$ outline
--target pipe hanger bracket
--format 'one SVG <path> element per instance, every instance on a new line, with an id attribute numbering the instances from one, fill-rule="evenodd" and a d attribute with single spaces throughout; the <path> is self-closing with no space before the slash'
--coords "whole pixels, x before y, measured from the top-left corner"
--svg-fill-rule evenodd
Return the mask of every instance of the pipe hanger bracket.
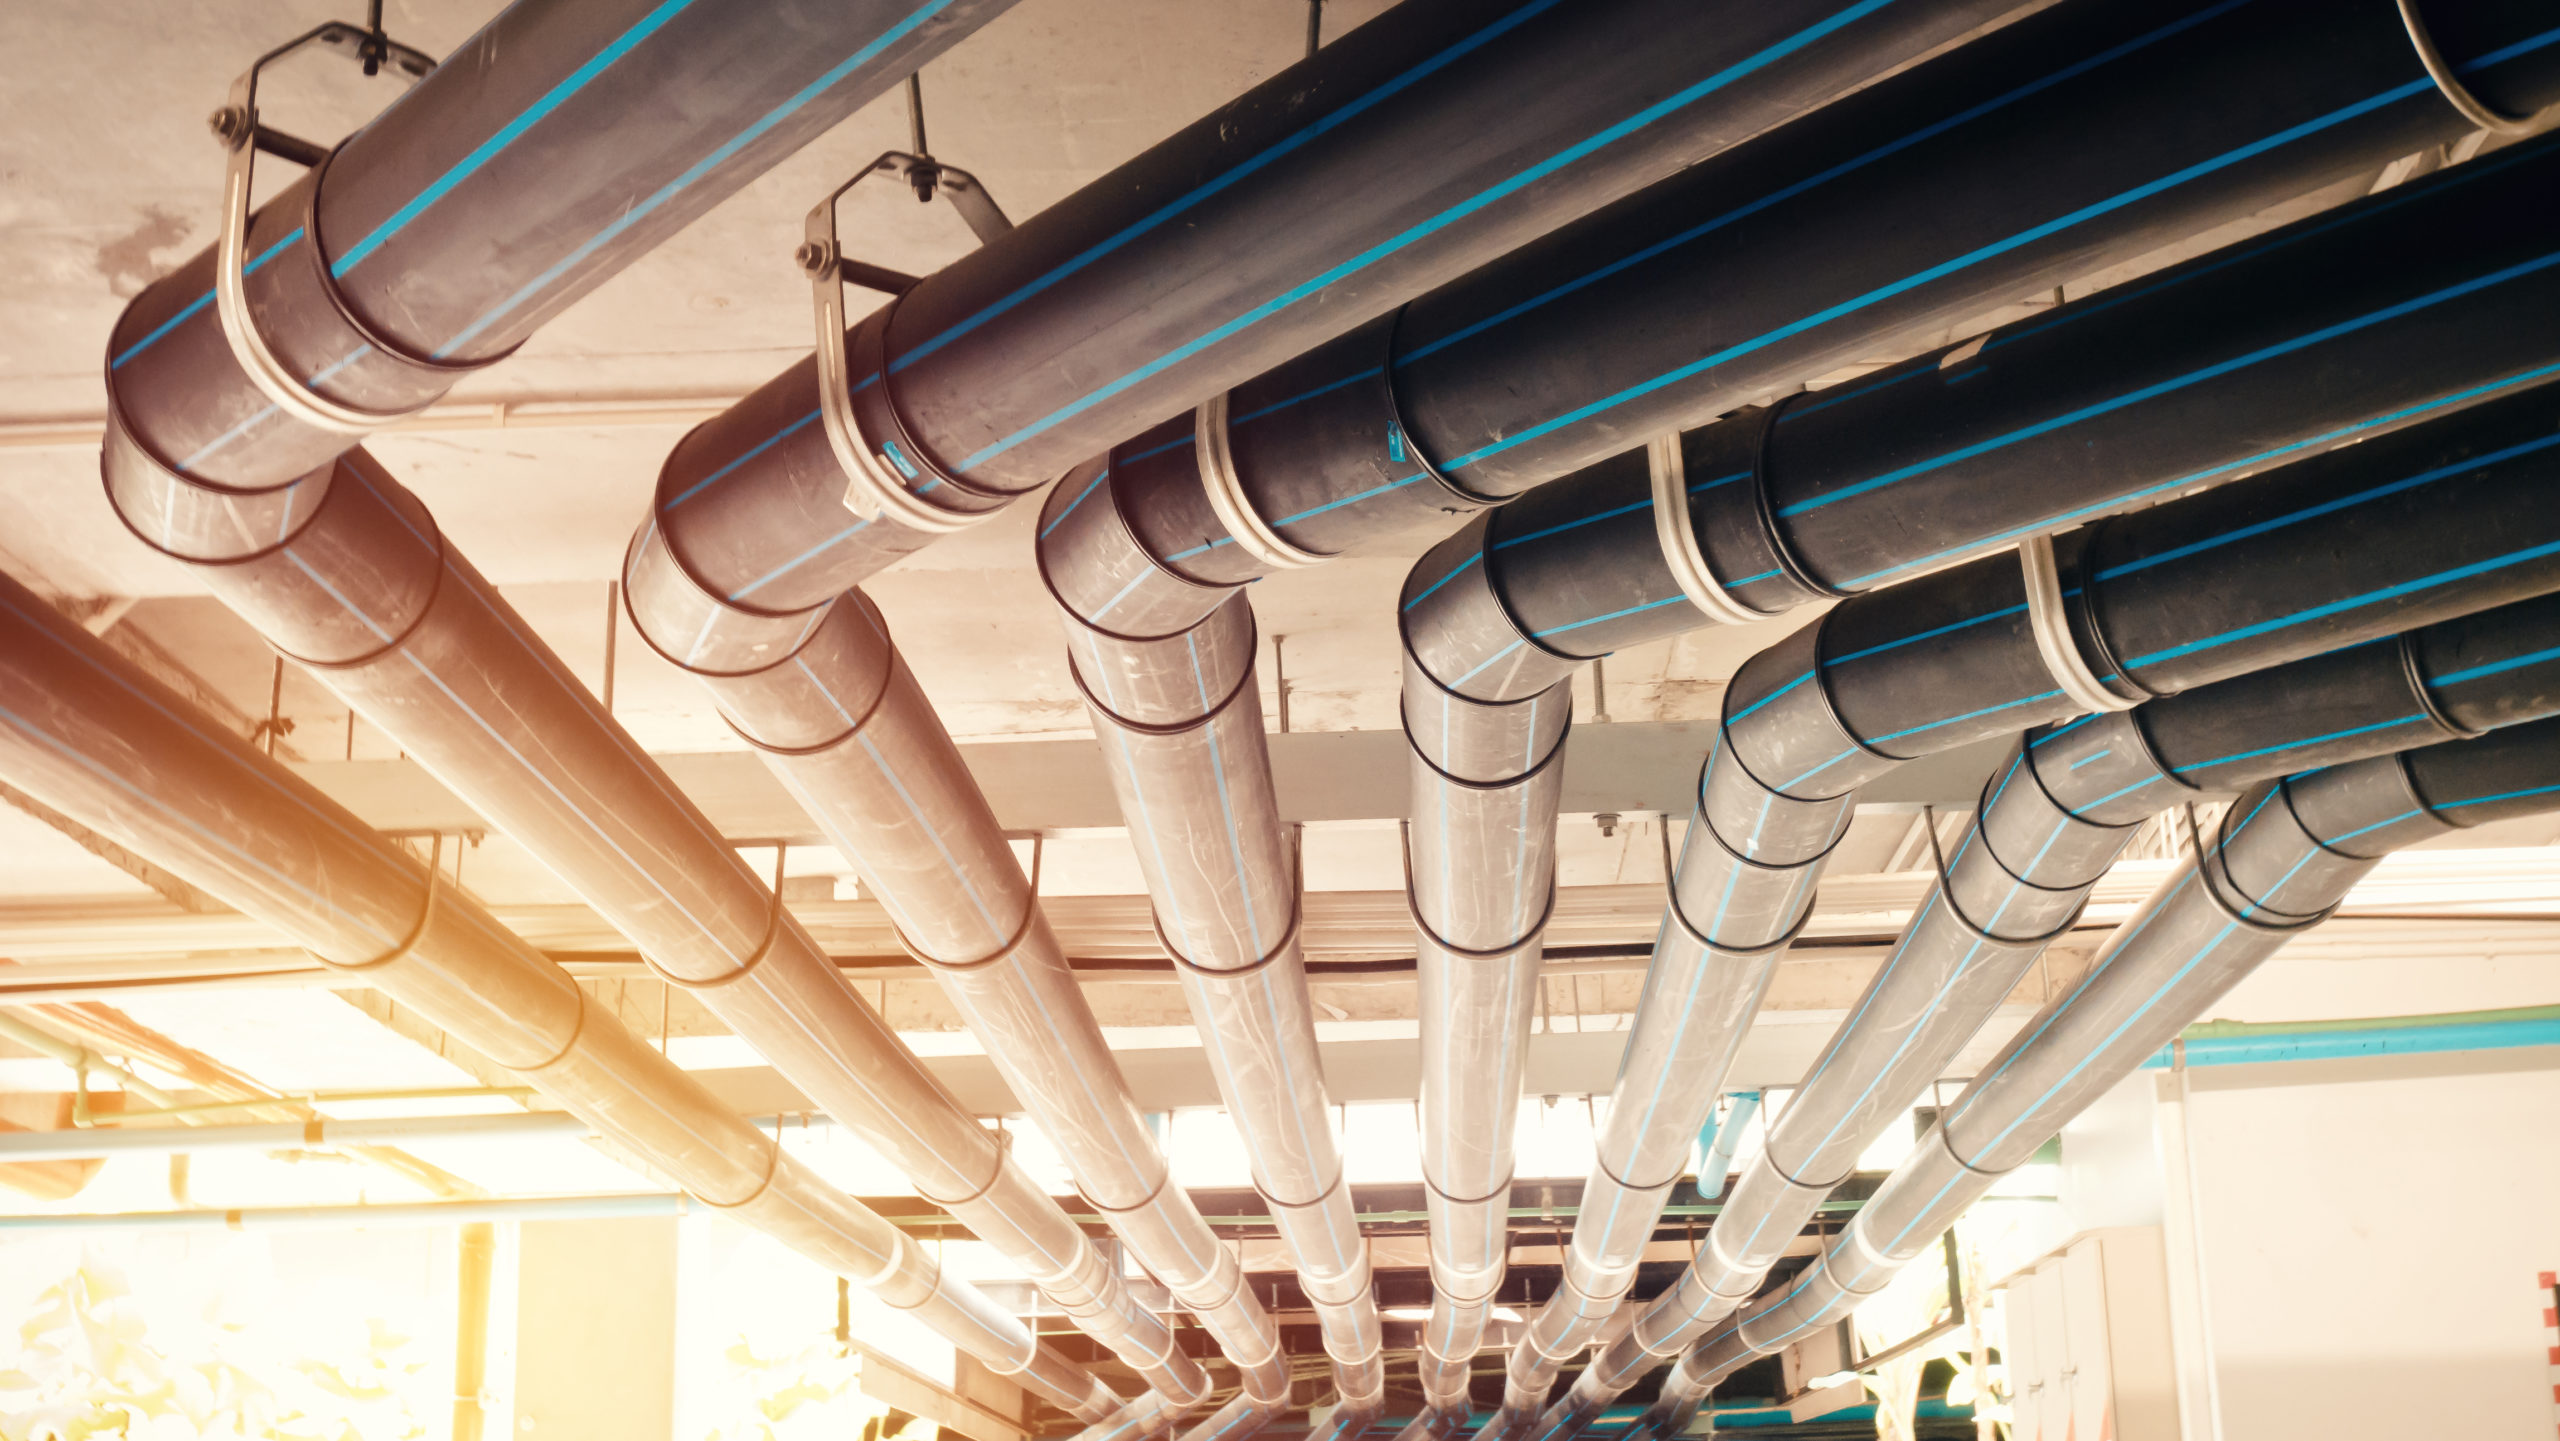
<path id="1" fill-rule="evenodd" d="M 1664 562 L 1690 603 L 1710 620 L 1724 625 L 1747 625 L 1782 613 L 1758 610 L 1735 599 L 1711 571 L 1689 516 L 1681 433 L 1676 430 L 1654 438 L 1647 445 L 1654 523 Z"/>
<path id="2" fill-rule="evenodd" d="M 2069 629 L 2052 535 L 2038 532 L 2017 542 L 2026 593 L 2030 629 L 2040 658 L 2063 694 L 2084 712 L 2099 713 L 2129 710 L 2142 703 L 2142 697 L 2126 697 L 2113 690 L 2089 667 Z"/>
<path id="3" fill-rule="evenodd" d="M 329 432 L 361 437 L 423 410 L 428 402 L 392 412 L 371 411 L 330 400 L 296 378 L 274 354 L 250 311 L 245 291 L 246 247 L 255 156 L 259 150 L 317 170 L 334 150 L 260 125 L 255 101 L 260 73 L 268 64 L 313 45 L 344 51 L 364 64 L 368 74 L 377 73 L 385 62 L 414 81 L 436 68 L 434 58 L 389 38 L 380 30 L 331 20 L 263 54 L 233 82 L 226 105 L 210 117 L 211 128 L 227 154 L 215 273 L 217 320 L 233 356 L 250 381 L 278 409 L 303 424 Z M 332 287 L 332 297 L 342 315 L 354 318 Z M 314 227 L 307 238 L 316 249 L 320 241 Z M 329 283 L 326 265 L 321 268 L 324 286 Z"/>
<path id="4" fill-rule="evenodd" d="M 908 528 L 935 535 L 956 533 L 983 517 L 976 513 L 950 510 L 925 500 L 905 484 L 918 474 L 918 460 L 904 460 L 889 445 L 871 445 L 853 412 L 848 366 L 843 285 L 850 282 L 891 295 L 891 305 L 920 282 L 916 277 L 842 255 L 835 210 L 842 197 L 873 175 L 890 175 L 910 183 L 924 200 L 937 193 L 950 201 L 982 245 L 1011 232 L 1011 223 L 973 175 L 921 155 L 890 150 L 829 193 L 808 213 L 795 259 L 812 283 L 819 407 L 827 442 L 848 479 L 843 504 L 866 522 L 891 519 Z"/>

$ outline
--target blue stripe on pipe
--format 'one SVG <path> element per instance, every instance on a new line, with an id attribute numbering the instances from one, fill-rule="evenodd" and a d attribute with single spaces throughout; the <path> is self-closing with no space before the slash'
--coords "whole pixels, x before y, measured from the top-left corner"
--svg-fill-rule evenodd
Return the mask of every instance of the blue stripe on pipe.
<path id="1" fill-rule="evenodd" d="M 2422 78 L 2279 132 L 1988 245 L 1717 352 L 1457 458 L 1442 468 L 1448 472 L 1633 400 L 1734 359 L 2049 235 L 2397 102 L 2432 91 L 2432 82 Z M 2457 68 L 2468 74 L 2560 41 L 2560 29 L 2552 29 Z"/>
<path id="2" fill-rule="evenodd" d="M 1442 468 L 1453 471 L 1637 399 L 1728 362 L 2031 243 L 2381 107 L 2432 89 L 2432 82 L 2423 79 L 2402 86 L 2058 217 L 1717 351 L 1453 459 Z"/>
<path id="3" fill-rule="evenodd" d="M 2488 663 L 2453 672 L 2438 678 L 2434 684 L 2439 687 L 2462 683 L 2517 669 L 2560 659 L 2560 647 L 2552 647 L 2503 661 Z"/>
<path id="4" fill-rule="evenodd" d="M 973 453 L 954 468 L 968 471 L 1063 422 L 1373 264 L 1585 158 L 1608 145 L 1886 6 L 1891 0 L 1864 0 L 1580 141 L 1286 291 Z M 892 369 L 902 368 L 920 355 L 920 351 L 901 359 Z M 1321 128 L 1337 122 L 1338 115 L 1318 124 Z"/>
<path id="5" fill-rule="evenodd" d="M 2518 389 L 2560 373 L 2560 361 L 2475 385 L 2447 395 L 2354 422 L 2277 447 L 2013 527 L 1839 583 L 1843 589 L 1854 589 L 1912 570 L 1921 569 L 1975 550 L 1999 545 L 2028 534 L 2055 531 L 2095 515 L 2131 509 L 2143 501 L 2238 472 L 2247 471 L 2354 436 L 2435 413 L 2448 412 L 2502 391 Z"/>
<path id="6" fill-rule="evenodd" d="M 2248 0 L 2228 0 L 2223 4 L 2196 13 L 1942 119 L 1800 181 L 1784 187 L 1571 280 L 1417 348 L 1396 359 L 1399 368 L 1635 266 L 1840 177 L 2133 52 L 2234 9 Z"/>
<path id="7" fill-rule="evenodd" d="M 622 210 L 613 221 L 438 347 L 433 354 L 442 359 L 558 280 L 573 267 L 711 173 L 801 109 L 948 7 L 953 0 L 931 0 L 717 147 L 646 198 Z M 669 15 L 692 0 L 668 0 Z M 333 266 L 333 274 L 343 274 L 352 259 Z"/>
<path id="8" fill-rule="evenodd" d="M 971 332 L 1174 218 L 1388 99 L 1557 4 L 1560 0 L 1540 0 L 1479 31 L 1227 172 L 1190 191 L 920 344 L 892 366 L 900 370 Z"/>
<path id="9" fill-rule="evenodd" d="M 2368 734 L 2428 719 L 2423 713 L 2415 712 L 2385 721 L 2343 729 L 2305 738 L 2257 748 L 2167 769 L 2172 776 L 2179 776 L 2211 766 L 2233 763 L 2327 742 Z"/>
<path id="10" fill-rule="evenodd" d="M 2263 1036 L 2205 1036 L 2183 1040 L 2184 1062 L 2188 1067 L 2306 1061 L 2392 1055 L 2437 1054 L 2560 1045 L 2560 1017 L 2543 1017 L 2446 1023 L 2415 1022 L 2407 1025 L 2308 1032 L 2294 1031 Z M 2143 1070 L 2171 1068 L 2175 1047 L 2166 1047 L 2143 1062 Z"/>
<path id="11" fill-rule="evenodd" d="M 330 265 L 331 276 L 342 278 L 461 183 L 645 40 L 691 5 L 694 0 L 666 0 L 553 87 L 353 245 Z"/>
<path id="12" fill-rule="evenodd" d="M 2273 618 L 2134 657 L 2125 662 L 2126 669 L 2212 649 L 2244 639 L 2270 633 L 2551 556 L 2560 554 L 2560 542 L 2550 542 L 2459 566 L 2316 606 L 2288 616 Z"/>
<path id="13" fill-rule="evenodd" d="M 201 312 L 216 299 L 216 291 L 209 289 L 110 361 L 110 370 L 118 369 L 188 319 Z M 244 266 L 243 276 L 256 273 L 285 249 L 303 237 L 305 231 L 301 226 L 296 228 Z"/>
<path id="14" fill-rule="evenodd" d="M 821 412 L 813 409 L 679 493 L 668 502 L 667 510 L 681 505 L 792 434 L 817 420 Z"/>

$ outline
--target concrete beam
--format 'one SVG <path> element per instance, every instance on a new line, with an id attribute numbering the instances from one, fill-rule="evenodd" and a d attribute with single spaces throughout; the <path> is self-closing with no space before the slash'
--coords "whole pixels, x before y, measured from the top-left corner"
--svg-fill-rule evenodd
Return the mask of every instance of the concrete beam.
<path id="1" fill-rule="evenodd" d="M 1561 809 L 1568 814 L 1607 812 L 1687 815 L 1714 726 L 1709 722 L 1634 722 L 1578 726 L 1568 742 Z M 1408 790 L 1406 741 L 1400 731 L 1273 733 L 1269 742 L 1282 819 L 1296 823 L 1400 818 Z M 1114 828 L 1123 824 L 1095 743 L 1090 738 L 965 744 L 961 753 L 1007 829 L 1022 832 Z M 723 832 L 732 839 L 821 843 L 817 829 L 757 756 L 746 752 L 668 754 L 656 758 Z M 414 832 L 483 829 L 488 823 L 412 760 L 303 761 L 294 768 L 378 829 Z M 1860 804 L 1893 808 L 1970 807 L 2008 744 L 2005 738 L 1910 762 L 1865 788 Z"/>

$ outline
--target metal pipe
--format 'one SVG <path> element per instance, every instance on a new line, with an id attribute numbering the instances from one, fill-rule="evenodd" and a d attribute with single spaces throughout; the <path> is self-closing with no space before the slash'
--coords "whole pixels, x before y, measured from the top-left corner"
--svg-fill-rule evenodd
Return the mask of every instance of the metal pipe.
<path id="1" fill-rule="evenodd" d="M 2017 7 L 2019 0 L 1796 0 L 1724 11 L 1673 0 L 1406 0 L 915 287 L 855 326 L 846 343 L 863 441 L 904 488 L 957 523 L 988 515 L 1133 434 L 1529 239 L 1784 121 Z M 771 612 L 818 605 L 935 538 L 928 530 L 846 514 L 847 477 L 813 408 L 815 357 L 791 367 L 680 444 L 671 458 L 674 542 L 714 595 Z"/>
<path id="2" fill-rule="evenodd" d="M 2341 10 L 2320 0 L 2063 0 L 1683 171 L 1231 389 L 1230 450 L 1243 510 L 1290 548 L 1325 556 L 1377 534 L 1496 504 L 1561 475 L 1615 495 L 1567 520 L 1636 501 L 1633 529 L 1649 536 L 1643 446 L 1649 440 L 1785 394 L 1818 377 L 1931 345 L 1953 325 L 2087 278 L 2472 131 L 2435 88 L 2389 9 Z M 1185 417 L 1160 424 L 1114 451 L 1110 482 L 1158 555 L 1193 580 L 1234 585 L 1281 567 L 1209 498 Z M 2429 0 L 2430 18 L 2467 77 L 2528 110 L 2560 100 L 2560 33 L 2534 0 Z M 1815 543 L 1882 545 L 1903 517 L 1938 513 L 1883 496 L 1823 517 Z M 2250 285 L 2220 289 L 2204 341 L 2246 335 L 2237 318 L 2331 281 L 2305 269 L 2252 301 Z M 2118 366 L 2174 351 L 2182 326 L 2130 321 L 2133 344 L 2088 347 Z M 2379 337 L 2388 364 L 2415 385 L 2447 364 L 2440 348 Z M 1933 483 L 1933 502 L 2001 508 L 2002 492 L 1964 476 Z M 1824 423 L 1891 448 L 1935 427 L 1864 425 L 1827 412 Z M 1616 562 L 1587 583 L 1636 605 L 1679 593 L 1615 577 Z M 1811 401 L 1792 406 L 1772 478 L 1802 464 L 1795 434 L 1815 416 Z M 1968 416 L 1977 400 L 1907 384 L 1905 404 Z M 2463 230 L 2443 225 L 2417 238 L 2407 279 L 2424 282 L 2429 256 Z M 1877 568 L 1821 558 L 1810 568 L 1837 585 Z M 1983 379 L 2051 365 L 2012 349 Z M 1915 365 L 1836 389 L 1825 401 L 1928 369 Z M 2490 375 L 2511 341 L 2501 338 L 2472 358 Z M 1764 607 L 1786 595 L 1766 584 L 1744 594 Z M 2375 398 L 2361 377 L 2333 398 Z M 2372 258 L 2386 278 L 2403 263 L 2396 252 Z M 1700 482 L 1747 467 L 1690 468 Z M 2181 425 L 2156 425 L 2167 448 Z"/>
<path id="3" fill-rule="evenodd" d="M 0 765 L 14 784 L 286 934 L 326 964 L 358 970 L 367 981 L 462 1039 L 702 1198 L 865 1285 L 1043 1397 L 1089 1419 L 1107 1413 L 1117 1399 L 973 1288 L 948 1279 L 898 1228 L 829 1185 L 612 1018 L 593 1009 L 576 982 L 392 840 L 372 831 L 295 774 L 191 712 L 183 701 L 11 580 L 0 584 Z"/>
<path id="4" fill-rule="evenodd" d="M 1506 623 L 1497 610 L 1456 608 L 1491 596 L 1465 589 L 1414 624 L 1415 612 L 1405 608 L 1402 720 L 1409 747 L 1412 819 L 1406 831 L 1408 897 L 1416 928 L 1422 1050 L 1422 1166 L 1431 1212 L 1432 1316 L 1422 1332 L 1418 1364 L 1426 1411 L 1406 1428 L 1411 1441 L 1470 1413 L 1469 1376 L 1505 1272 L 1515 1120 L 1524 1078 L 1527 1042 L 1539 995 L 1542 932 L 1555 898 L 1555 823 L 1572 702 L 1569 676 L 1514 700 L 1484 701 L 1443 679 L 1446 632 L 1478 634 Z"/>
<path id="5" fill-rule="evenodd" d="M 325 399 L 395 420 L 437 398 L 462 376 L 508 354 L 541 323 L 1009 6 L 1011 0 L 868 0 L 823 7 L 524 0 L 507 8 L 396 102 L 250 218 L 247 305 L 274 355 Z M 211 246 L 138 294 L 117 321 L 108 352 L 111 467 L 152 460 L 207 483 L 252 492 L 288 483 L 346 450 L 351 435 L 291 417 L 248 380 L 211 305 L 216 254 Z M 642 139 L 628 119 L 651 116 Z"/>
<path id="6" fill-rule="evenodd" d="M 2501 151 L 2049 312 L 1853 383 L 1740 415 L 1531 493 L 1480 522 L 1479 544 L 1447 554 L 1429 578 L 1466 564 L 1491 572 L 1525 651 L 1540 670 L 1727 619 L 1690 598 L 1694 588 L 1752 615 L 1892 584 L 1927 568 L 2424 423 L 2560 375 L 2560 325 L 2515 325 L 2518 317 L 2560 317 L 2560 134 Z M 1652 497 L 1675 477 L 1687 514 L 1658 522 Z M 1700 573 L 1680 578 L 1690 545 Z"/>
<path id="7" fill-rule="evenodd" d="M 324 1118 L 276 1124 L 102 1128 L 0 1132 L 0 1162 L 85 1159 L 129 1154 L 174 1155 L 230 1150 L 270 1151 L 486 1138 L 514 1139 L 588 1137 L 594 1130 L 585 1120 L 564 1112 L 513 1112 L 478 1115 L 344 1119 Z"/>
<path id="8" fill-rule="evenodd" d="M 2560 592 L 2417 631 L 2198 687 L 2148 705 L 2028 733 L 1990 783 L 1960 842 L 1941 855 L 1934 889 L 1812 1070 L 1740 1183 L 1697 1259 L 1672 1289 L 1646 1308 L 1584 1383 L 1585 1398 L 1611 1396 L 1747 1301 L 1822 1198 L 1848 1174 L 1858 1154 L 1927 1089 L 2063 930 L 2139 823 L 2166 806 L 2277 775 L 2308 760 L 2335 766 L 2545 717 L 2560 709 Z M 2389 715 L 2384 724 L 2335 724 L 2341 708 Z"/>
<path id="9" fill-rule="evenodd" d="M 2086 977 L 2043 1009 L 1943 1114 L 1940 1122 L 1840 1237 L 1787 1289 L 1764 1298 L 1691 1348 L 1638 1429 L 1647 1434 L 1745 1362 L 1850 1311 L 1928 1249 L 1965 1209 L 2106 1091 L 2139 1070 L 2153 1053 L 2292 937 L 2318 924 L 2389 851 L 2493 820 L 2545 811 L 2560 803 L 2560 721 L 2544 719 L 2486 737 L 2348 763 L 2255 786 L 2241 796 L 2200 851 L 2116 931 Z M 1541 1436 L 1578 1433 L 1599 1407 L 1581 1384 L 1550 1413 Z"/>
<path id="10" fill-rule="evenodd" d="M 1342 1405 L 1364 1408 L 1383 1401 L 1381 1339 L 1369 1265 L 1334 1136 L 1299 943 L 1300 887 L 1277 817 L 1254 671 L 1258 647 L 1250 608 L 1241 595 L 1225 595 L 1201 618 L 1197 593 L 1174 593 L 1165 607 L 1120 604 L 1131 592 L 1108 568 L 1129 538 L 1100 507 L 1077 518 L 1059 510 L 1063 487 L 1051 494 L 1038 559 L 1067 627 L 1072 670 L 1103 741 L 1102 754 L 1133 836 L 1163 944 L 1178 971 L 1215 1078 L 1250 1155 L 1254 1180 L 1272 1213 L 1318 1317 Z M 1169 613 L 1174 623 L 1159 629 L 1151 616 Z"/>
<path id="11" fill-rule="evenodd" d="M 1256 1395 L 1284 1402 L 1290 1382 L 1275 1323 L 1245 1284 L 1242 1271 L 1181 1189 L 1122 1077 L 1088 1001 L 989 807 L 867 597 L 855 590 L 805 620 L 762 617 L 722 603 L 697 586 L 655 524 L 636 536 L 625 571 L 631 617 L 644 640 L 705 682 L 733 729 L 756 748 L 892 914 L 903 944 L 937 979 L 1067 1162 L 1080 1188 L 1130 1250 L 1213 1333 Z M 1208 1398 L 1208 1378 L 1131 1299 L 1112 1312 L 1079 1317 L 1167 1397 L 1192 1405 Z"/>
<path id="12" fill-rule="evenodd" d="M 1954 747 L 2008 726 L 2073 714 L 2032 632 L 2016 562 L 1993 556 L 1848 602 L 1745 663 L 1728 689 L 1648 998 L 1679 993 L 1679 1004 L 1641 1004 L 1592 1181 L 1672 1179 L 1789 932 L 1805 914 L 1816 872 L 1846 823 L 1857 786 L 1904 758 Z M 2539 516 L 2560 447 L 2550 418 L 2560 391 L 2546 388 L 2298 463 L 2269 477 L 2141 511 L 2073 540 L 2074 637 L 2082 662 L 2149 693 L 2178 691 L 2560 587 L 2560 517 Z M 1870 991 L 1876 1047 L 1859 1040 L 1864 1065 L 1827 1052 L 1814 1105 L 1791 1104 L 1787 1132 L 1744 1177 L 1699 1271 L 1638 1323 L 1647 1355 L 1677 1350 L 1679 1332 L 1742 1298 L 1859 1148 L 1849 1143 L 1957 1048 L 2074 910 L 2146 809 L 2085 820 L 2060 807 L 2046 787 L 2002 787 L 1994 774 L 1996 847 L 1963 842 L 1946 852 L 1941 879 Z M 1509 1432 L 1537 1414 L 1560 1366 L 1612 1315 L 1652 1221 L 1644 1205 L 1603 1212 L 1586 1197 L 1559 1303 L 1543 1307 L 1514 1351 L 1499 1428 Z M 1688 954 L 1717 985 L 1663 991 Z M 1685 1069 L 1652 1063 L 1658 1047 L 1700 1056 Z M 1442 592 L 1490 586 L 1476 566 Z M 1474 653 L 1501 656 L 1500 636 L 1477 633 Z M 1658 1173 L 1630 1163 L 1644 1145 L 1660 1153 Z M 2534 610 L 2512 628 L 2530 635 L 2548 615 Z M 1709 938 L 1736 953 L 1709 965 Z M 1417 572 L 1447 571 L 1445 554 Z M 1464 531 L 1441 551 L 1471 546 Z"/>
<path id="13" fill-rule="evenodd" d="M 462 1225 L 457 1236 L 456 1333 L 451 1441 L 481 1441 L 486 1429 L 486 1382 L 491 1292 L 497 1240 L 494 1223 L 482 1221 Z"/>

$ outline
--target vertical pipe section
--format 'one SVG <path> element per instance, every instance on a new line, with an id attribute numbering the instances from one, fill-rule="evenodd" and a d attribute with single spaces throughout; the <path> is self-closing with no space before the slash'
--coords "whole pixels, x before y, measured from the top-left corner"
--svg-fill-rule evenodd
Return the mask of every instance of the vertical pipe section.
<path id="1" fill-rule="evenodd" d="M 734 730 L 754 746 L 889 909 L 905 945 L 941 983 L 1064 1158 L 1085 1194 L 1144 1265 L 1193 1311 L 1264 1395 L 1284 1394 L 1287 1379 L 1276 1332 L 1233 1259 L 1172 1177 L 994 815 L 866 595 L 851 591 L 807 618 L 766 617 L 729 606 L 695 584 L 664 527 L 646 526 L 634 540 L 624 571 L 634 625 L 653 648 L 703 681 Z M 1108 1310 L 1076 1319 L 1147 1377 L 1156 1394 L 1187 1406 L 1206 1399 L 1206 1376 L 1174 1347 L 1172 1334 L 1114 1283 Z"/>
<path id="2" fill-rule="evenodd" d="M 904 1170 L 923 1192 L 1079 1310 L 1120 1287 L 1081 1232 L 911 1053 L 702 814 L 473 567 L 449 548 L 425 508 L 358 448 L 287 486 L 251 497 L 202 490 L 169 472 L 150 472 L 151 489 L 125 493 L 126 516 L 165 553 L 192 564 L 217 595 L 498 826 L 516 838 L 629 937 L 662 978 L 689 989 L 805 1092 Z"/>
<path id="3" fill-rule="evenodd" d="M 1695 1189 L 1701 1198 L 1721 1197 L 1731 1171 L 1743 1132 L 1760 1107 L 1762 1092 L 1751 1091 L 1731 1093 L 1722 1119 L 1701 1130 L 1702 1151 Z"/>
<path id="4" fill-rule="evenodd" d="M 909 490 L 959 523 L 986 515 L 1134 434 L 1528 240 L 1782 122 L 2015 8 L 2020 0 L 1785 0 L 1743 7 L 1703 7 L 1686 0 L 1406 0 L 937 274 L 857 325 L 846 344 L 860 428 Z M 682 504 L 665 518 L 715 594 L 777 612 L 815 605 L 935 539 L 926 531 L 846 513 L 846 478 L 815 415 L 815 357 L 796 364 L 688 438 L 674 456 Z"/>
<path id="5" fill-rule="evenodd" d="M 1320 1064 L 1298 933 L 1301 911 L 1295 860 L 1281 835 L 1254 675 L 1257 641 L 1251 608 L 1239 591 L 1192 586 L 1151 565 L 1111 508 L 1074 509 L 1074 488 L 1087 469 L 1054 490 L 1043 517 L 1039 566 L 1066 623 L 1072 672 L 1087 702 L 1153 901 L 1160 938 L 1179 973 L 1225 1101 L 1249 1149 L 1253 1173 L 1317 1312 L 1343 1405 L 1366 1406 L 1384 1394 L 1379 1328 L 1366 1249 L 1351 1207 Z"/>
<path id="6" fill-rule="evenodd" d="M 1554 903 L 1556 817 L 1571 704 L 1569 675 L 1522 680 L 1523 699 L 1492 702 L 1468 691 L 1479 679 L 1446 666 L 1444 637 L 1454 631 L 1500 630 L 1508 624 L 1490 591 L 1475 577 L 1413 601 L 1429 582 L 1420 567 L 1405 582 L 1403 718 L 1413 795 L 1407 837 L 1409 903 L 1417 931 L 1421 1004 L 1423 1172 L 1429 1211 L 1434 1302 L 1418 1361 L 1426 1411 L 1413 1425 L 1455 1424 L 1469 1413 L 1468 1379 L 1507 1261 L 1515 1125 L 1540 977 L 1541 935 Z"/>
<path id="7" fill-rule="evenodd" d="M 1639 1427 L 1653 1435 L 1739 1366 L 1849 1312 L 1930 1247 L 1967 1207 L 2111 1087 L 2125 1079 L 2287 940 L 2318 923 L 2390 851 L 2495 819 L 2547 811 L 2560 802 L 2560 721 L 2545 719 L 2485 737 L 2331 767 L 2255 787 L 2241 796 L 2196 855 L 2118 928 L 2086 977 L 2036 1016 L 1946 1111 L 1932 1133 L 1800 1279 L 1701 1340 L 1684 1358 Z M 1580 1430 L 1599 1408 L 1578 1389 L 1553 1412 L 1558 1437 Z"/>
<path id="8" fill-rule="evenodd" d="M 1084 1419 L 1105 1415 L 1118 1399 L 973 1288 L 943 1277 L 936 1262 L 888 1221 L 836 1190 L 608 1015 L 591 1009 L 577 983 L 393 841 L 371 830 L 299 777 L 220 729 L 12 581 L 0 582 L 0 766 L 15 784 L 290 936 L 325 964 L 355 973 L 496 1061 L 696 1195 L 863 1284 L 997 1370 Z"/>
<path id="9" fill-rule="evenodd" d="M 486 1419 L 486 1367 L 488 1352 L 491 1293 L 497 1238 L 493 1223 L 476 1222 L 459 1227 L 457 1239 L 456 1327 L 451 1441 L 483 1441 Z"/>

